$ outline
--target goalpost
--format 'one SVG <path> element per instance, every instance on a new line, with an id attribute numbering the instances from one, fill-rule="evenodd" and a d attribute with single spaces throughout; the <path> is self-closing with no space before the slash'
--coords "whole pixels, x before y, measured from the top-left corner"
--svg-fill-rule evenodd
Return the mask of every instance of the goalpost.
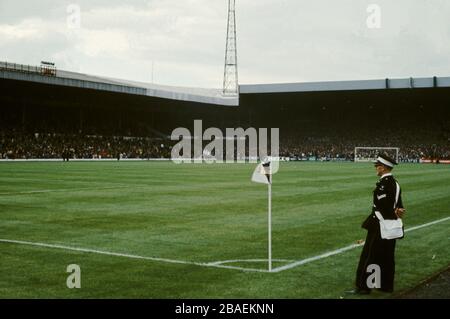
<path id="1" fill-rule="evenodd" d="M 398 162 L 399 158 L 399 152 L 400 148 L 396 147 L 355 147 L 354 157 L 354 161 L 357 162 L 366 162 L 375 161 L 377 158 L 380 152 L 382 152 L 393 158 Z"/>

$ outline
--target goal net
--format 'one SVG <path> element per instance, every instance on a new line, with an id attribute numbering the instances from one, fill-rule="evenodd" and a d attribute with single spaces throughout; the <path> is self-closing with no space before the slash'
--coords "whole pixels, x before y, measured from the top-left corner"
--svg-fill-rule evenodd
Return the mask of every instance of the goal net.
<path id="1" fill-rule="evenodd" d="M 399 150 L 401 150 L 397 147 L 355 147 L 354 157 L 354 161 L 357 162 L 366 162 L 375 161 L 380 153 L 383 153 L 394 159 L 398 162 L 399 156 Z"/>

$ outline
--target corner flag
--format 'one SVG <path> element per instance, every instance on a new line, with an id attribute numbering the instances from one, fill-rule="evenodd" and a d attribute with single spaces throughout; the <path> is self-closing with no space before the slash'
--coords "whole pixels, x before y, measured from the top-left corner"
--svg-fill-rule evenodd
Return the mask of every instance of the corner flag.
<path id="1" fill-rule="evenodd" d="M 252 176 L 252 181 L 257 183 L 270 184 L 271 184 L 271 162 L 261 162 L 256 168 Z"/>
<path id="2" fill-rule="evenodd" d="M 268 269 L 270 273 L 272 270 L 272 240 L 271 236 L 272 228 L 272 218 L 271 207 L 272 189 L 271 191 L 272 183 L 272 165 L 271 161 L 266 161 L 268 162 L 263 162 L 258 165 L 255 170 L 252 176 L 252 181 L 257 183 L 268 184 Z"/>

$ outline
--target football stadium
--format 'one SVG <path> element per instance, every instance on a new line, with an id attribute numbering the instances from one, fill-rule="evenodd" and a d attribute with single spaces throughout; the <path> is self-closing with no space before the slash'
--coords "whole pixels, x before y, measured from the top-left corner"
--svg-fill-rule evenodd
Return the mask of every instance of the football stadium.
<path id="1" fill-rule="evenodd" d="M 0 63 L 0 298 L 286 298 L 291 299 L 398 298 L 450 266 L 450 77 L 390 78 L 371 80 L 255 84 L 237 85 L 235 95 L 223 90 L 178 87 L 132 81 L 62 70 L 49 61 L 39 65 L 28 65 L 5 61 Z M 375 291 L 369 295 L 346 295 L 354 284 L 356 271 L 367 231 L 360 226 L 372 209 L 373 188 L 378 180 L 373 163 L 382 151 L 399 162 L 393 171 L 402 188 L 403 203 L 408 212 L 404 219 L 404 238 L 397 241 L 395 291 L 389 294 Z M 195 123 L 201 119 L 203 130 L 214 127 L 223 132 L 230 128 L 279 128 L 279 171 L 272 176 L 270 230 L 268 226 L 268 187 L 250 181 L 257 163 L 249 158 L 249 148 L 240 161 L 207 163 L 174 163 L 171 153 L 179 139 L 173 139 L 172 132 L 179 127 L 195 132 Z M 82 274 L 77 289 L 69 289 L 70 265 L 78 267 Z"/>

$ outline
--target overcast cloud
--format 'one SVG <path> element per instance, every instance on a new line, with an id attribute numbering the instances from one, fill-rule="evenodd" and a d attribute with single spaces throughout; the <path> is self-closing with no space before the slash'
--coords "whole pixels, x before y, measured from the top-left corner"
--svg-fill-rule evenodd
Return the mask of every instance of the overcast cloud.
<path id="1" fill-rule="evenodd" d="M 255 83 L 294 82 L 429 76 L 450 76 L 450 0 L 441 0 L 237 0 L 238 59 L 240 84 Z M 68 1 L 54 0 L 27 1 L 23 0 L 0 0 L 0 60 L 35 65 L 42 60 L 54 61 L 59 69 L 147 82 L 152 82 L 152 70 L 154 83 L 183 86 L 222 87 L 227 11 L 227 0 L 149 0 L 145 1 L 91 0 Z M 366 21 L 373 12 L 366 12 L 369 4 L 377 4 L 381 10 L 380 28 L 369 28 Z M 73 28 L 73 7 L 73 3 L 81 9 L 80 28 Z"/>

